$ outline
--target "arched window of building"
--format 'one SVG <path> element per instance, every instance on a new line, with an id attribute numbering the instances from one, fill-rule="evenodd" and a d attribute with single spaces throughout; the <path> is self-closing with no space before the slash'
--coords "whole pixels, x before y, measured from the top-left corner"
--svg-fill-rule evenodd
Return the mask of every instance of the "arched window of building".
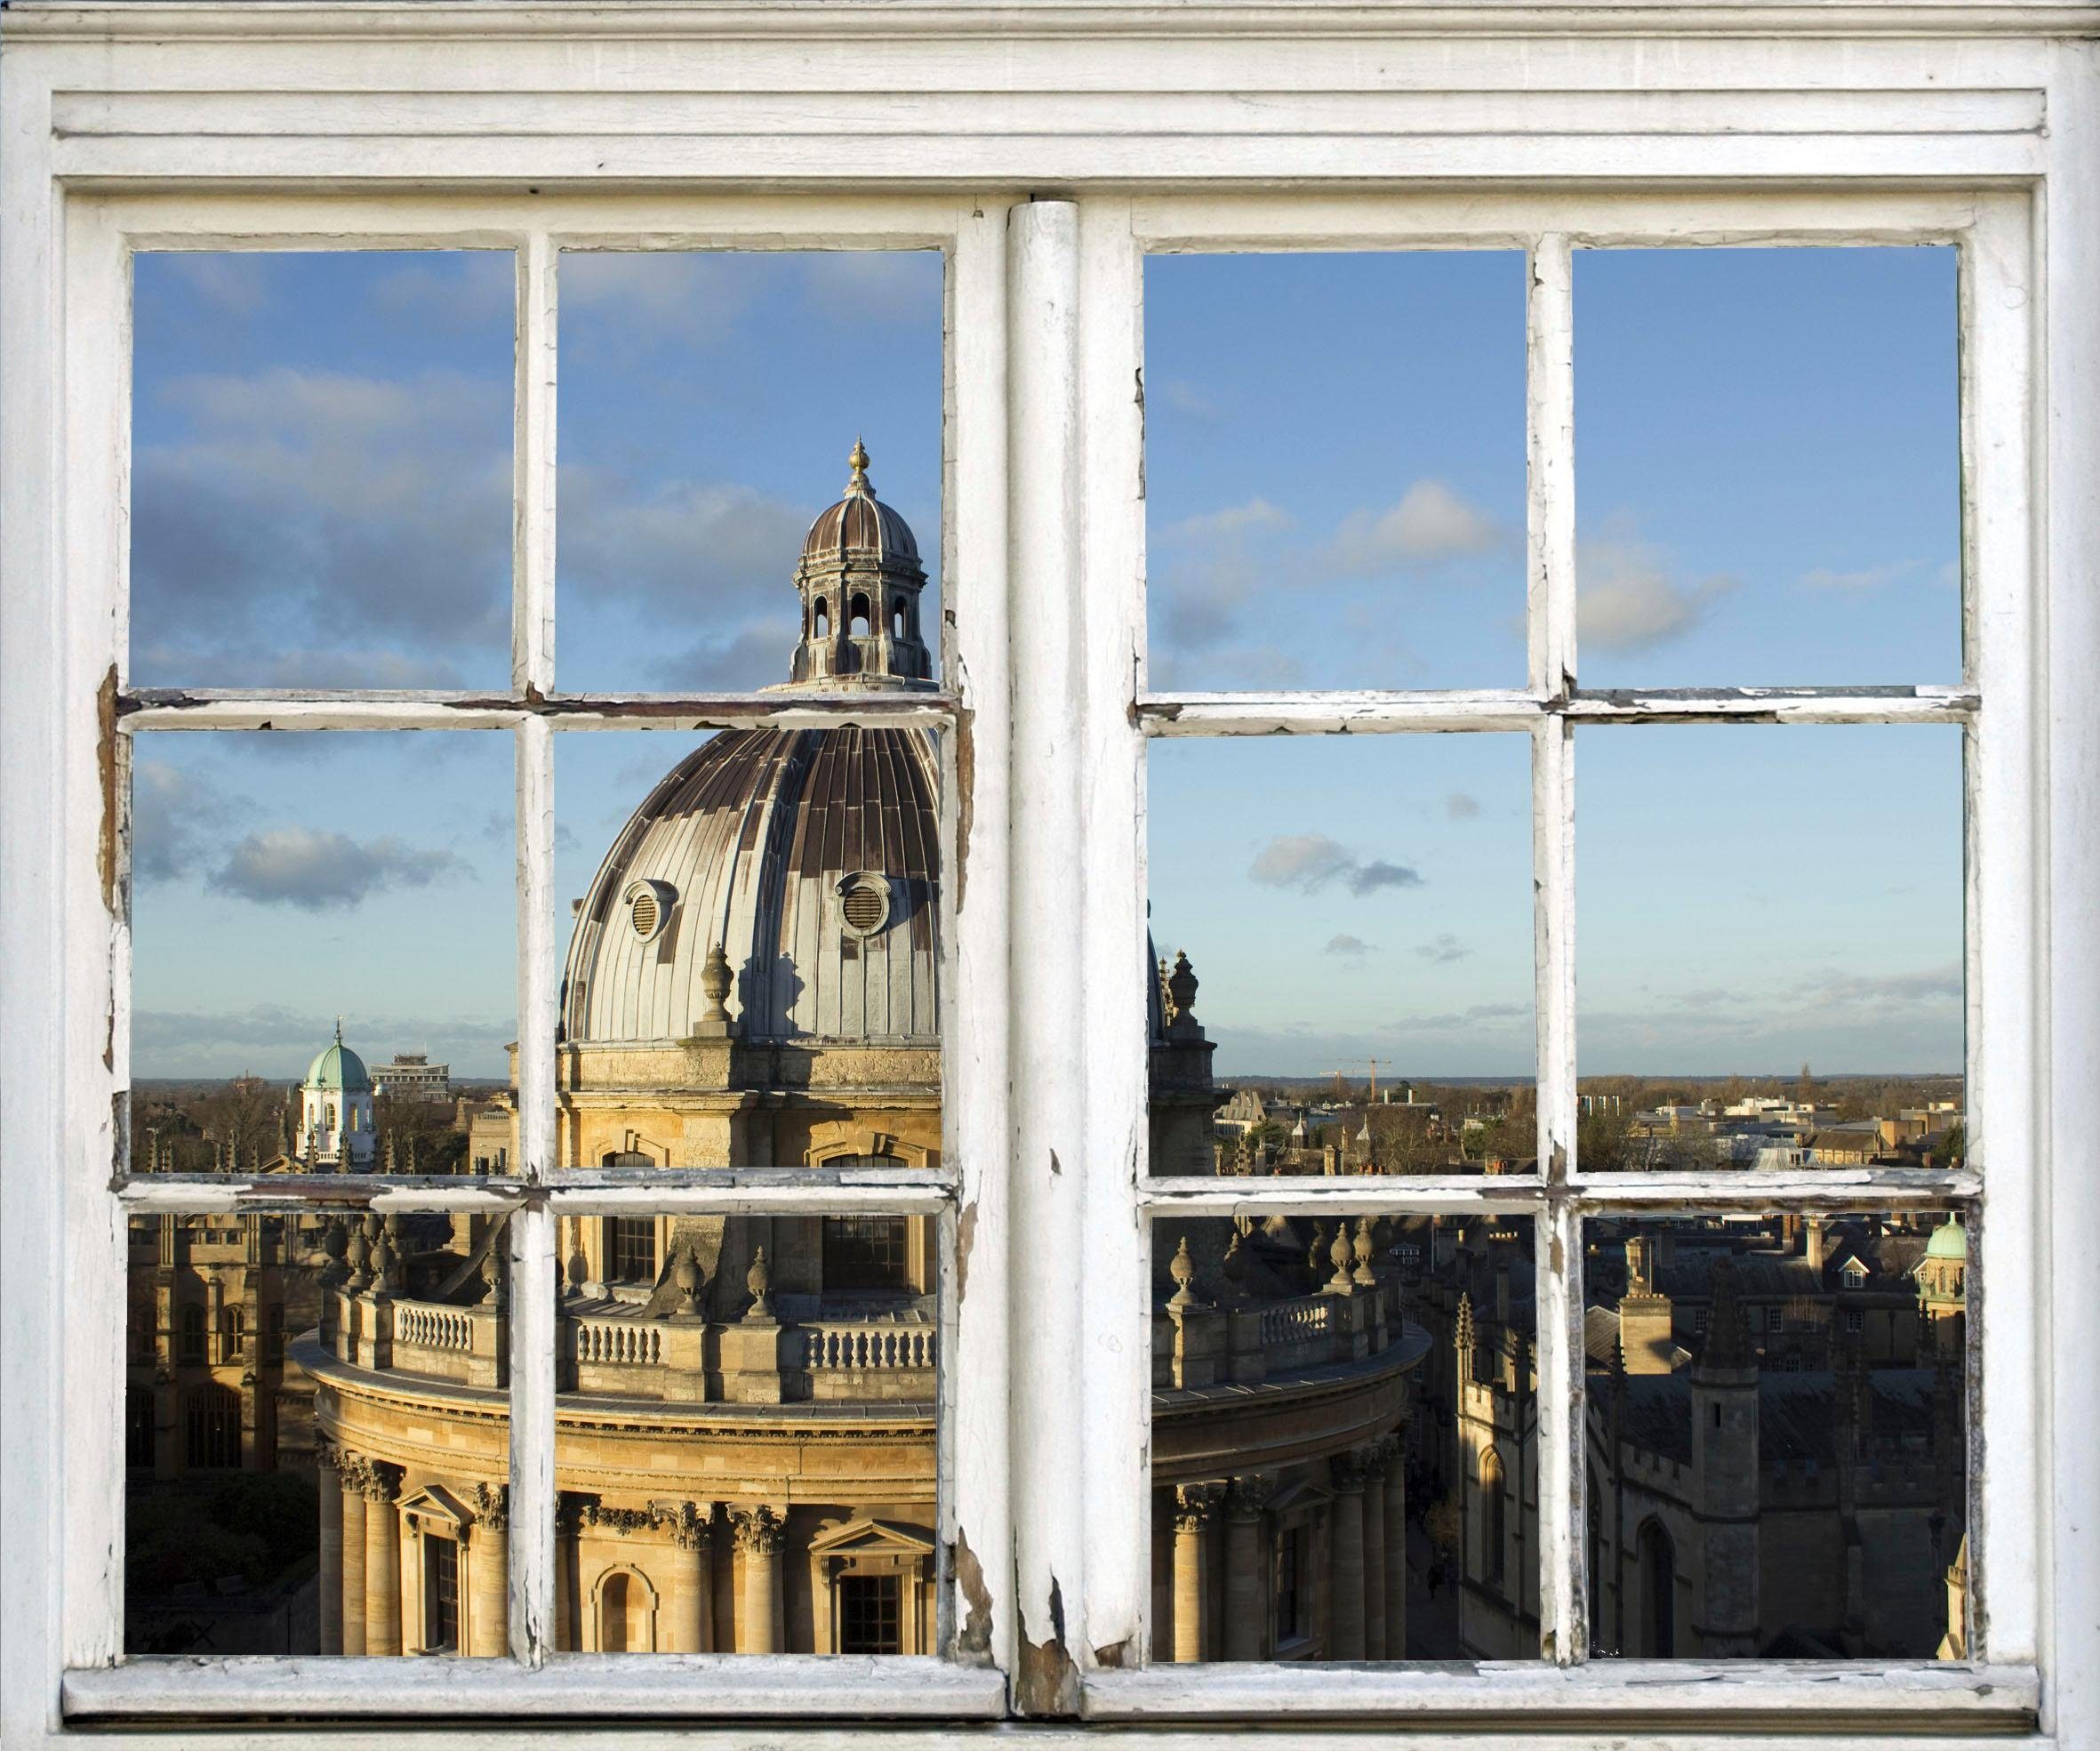
<path id="1" fill-rule="evenodd" d="M 1659 1520 L 1651 1517 L 1642 1525 L 1636 1550 L 1643 1596 L 1643 1624 L 1647 1645 L 1639 1651 L 1653 1659 L 1674 1658 L 1675 1561 L 1673 1541 Z"/>
<path id="2" fill-rule="evenodd" d="M 635 1622 L 636 1608 L 643 1602 L 631 1576 L 617 1571 L 608 1574 L 601 1584 L 599 1596 L 599 1650 L 605 1652 L 646 1651 L 646 1639 L 640 1632 L 642 1626 Z"/>
<path id="3" fill-rule="evenodd" d="M 220 1357 L 220 1363 L 232 1363 L 240 1360 L 244 1332 L 244 1313 L 240 1307 L 230 1305 L 221 1308 L 219 1320 Z"/>
<path id="4" fill-rule="evenodd" d="M 854 637 L 865 637 L 871 631 L 870 603 L 866 594 L 855 593 L 851 599 L 849 616 L 849 631 Z"/>
<path id="5" fill-rule="evenodd" d="M 620 1217 L 606 1218 L 607 1281 L 653 1284 L 658 1274 L 656 1219 L 650 1217 Z"/>
<path id="6" fill-rule="evenodd" d="M 210 1385 L 189 1389 L 183 1395 L 186 1465 L 192 1469 L 236 1469 L 241 1462 L 241 1403 L 239 1392 L 230 1387 Z"/>
<path id="7" fill-rule="evenodd" d="M 892 628 L 894 637 L 902 639 L 905 634 L 905 607 L 903 598 L 900 597 L 895 599 L 893 606 Z"/>
<path id="8" fill-rule="evenodd" d="M 204 1310 L 201 1305 L 190 1305 L 180 1311 L 179 1359 L 181 1363 L 188 1365 L 203 1365 L 206 1361 L 206 1318 Z"/>
<path id="9" fill-rule="evenodd" d="M 325 1125 L 326 1129 L 333 1129 L 336 1123 L 336 1109 L 333 1104 L 329 1104 L 325 1110 Z"/>
<path id="10" fill-rule="evenodd" d="M 829 637 L 830 622 L 827 600 L 821 596 L 815 600 L 814 620 L 814 636 L 819 639 Z"/>
<path id="11" fill-rule="evenodd" d="M 1482 1568 L 1485 1579 L 1500 1585 L 1506 1576 L 1506 1538 L 1507 1524 L 1503 1466 L 1497 1452 L 1491 1449 L 1485 1454 L 1480 1464 L 1479 1484 L 1482 1506 Z"/>

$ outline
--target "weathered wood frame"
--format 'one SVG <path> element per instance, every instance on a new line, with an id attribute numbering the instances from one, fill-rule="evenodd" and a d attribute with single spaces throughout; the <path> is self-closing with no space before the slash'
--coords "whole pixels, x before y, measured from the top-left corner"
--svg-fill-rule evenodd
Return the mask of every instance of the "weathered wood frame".
<path id="1" fill-rule="evenodd" d="M 10 1746 L 70 1737 L 72 1723 L 301 1715 L 320 1723 L 491 1715 L 830 1716 L 833 1738 L 910 1738 L 908 1718 L 1019 1710 L 1115 1721 L 1382 1723 L 1386 1743 L 1629 1743 L 1628 1731 L 1700 1746 L 1840 1727 L 1864 1746 L 1949 1729 L 2073 1747 L 2100 1736 L 2100 1556 L 2082 1530 L 2100 1490 L 2100 1386 L 2072 1362 L 2100 1287 L 2100 1181 L 2082 1169 L 2100 1045 L 2100 720 L 2088 705 L 2100 678 L 2100 374 L 2099 11 L 2053 1 L 1388 8 L 1347 4 L 757 6 L 700 3 L 605 9 L 444 5 L 327 7 L 27 5 L 9 13 L 0 116 L 0 832 L 9 1016 L 0 1034 L 0 1476 L 12 1544 L 0 1579 L 0 1721 Z M 556 727 L 771 721 L 778 700 L 550 697 L 553 250 L 563 237 L 621 244 L 947 247 L 951 264 L 946 523 L 954 836 L 948 1117 L 955 1233 L 943 1405 L 953 1460 L 954 1663 L 672 1659 L 538 1665 L 552 1550 L 526 1537 L 513 1550 L 515 1666 L 409 1661 L 377 1689 L 345 1661 L 113 1666 L 118 1554 L 108 1481 L 124 1211 L 182 1191 L 113 1192 L 128 1023 L 118 828 L 128 723 L 507 728 L 518 744 L 522 921 L 543 917 Z M 1961 722 L 1969 748 L 1970 1063 L 1976 1161 L 1990 1160 L 1976 1464 L 1982 1666 L 1870 1668 L 1581 1663 L 1573 1399 L 1552 1394 L 1546 1661 L 1467 1670 L 1144 1669 L 1143 1229 L 1150 1210 L 1305 1200 L 1142 1184 L 1142 743 L 1151 734 L 1522 728 L 1534 739 L 1540 878 L 1541 1179 L 1327 1193 L 1338 1207 L 1519 1208 L 1540 1219 L 1545 1378 L 1575 1382 L 1575 1302 L 1559 1273 L 1585 1209 L 1947 1201 L 1985 1177 L 1764 1177 L 1751 1200 L 1693 1177 L 1628 1188 L 1583 1177 L 1573 1145 L 1571 728 L 1579 720 Z M 391 700 L 194 695 L 122 700 L 123 256 L 130 248 L 297 240 L 516 247 L 520 272 L 517 623 L 510 695 Z M 1575 693 L 1566 277 L 1573 246 L 1923 240 L 1961 243 L 1971 671 L 1951 688 L 1630 696 Z M 1493 246 L 1532 252 L 1532 664 L 1527 687 L 1487 695 L 1142 697 L 1142 253 L 1158 248 Z M 895 1206 L 897 1188 L 694 1181 L 651 1202 Z M 518 1182 L 520 1266 L 545 1279 L 557 1199 L 616 1207 L 626 1187 L 533 1185 Z M 552 949 L 526 924 L 520 1026 L 552 1016 Z M 551 1453 L 525 1435 L 520 1506 L 549 1499 Z M 525 1431 L 551 1419 L 547 1387 L 526 1386 L 513 1411 Z M 546 1307 L 517 1321 L 522 1354 L 552 1348 Z M 309 1743 L 317 1728 L 242 1732 L 254 1746 Z M 458 1186 L 380 1193 L 429 1208 Z M 524 1154 L 547 1161 L 544 1107 Z M 612 1738 L 550 1724 L 548 1743 Z"/>

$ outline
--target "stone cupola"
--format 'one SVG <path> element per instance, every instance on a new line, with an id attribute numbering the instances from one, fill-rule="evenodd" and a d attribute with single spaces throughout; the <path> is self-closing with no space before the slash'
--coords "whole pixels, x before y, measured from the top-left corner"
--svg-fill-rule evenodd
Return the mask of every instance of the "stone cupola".
<path id="1" fill-rule="evenodd" d="M 920 630 L 920 597 L 926 581 L 912 532 L 901 516 L 877 498 L 868 475 L 869 454 L 857 439 L 849 459 L 851 473 L 841 500 L 817 516 L 806 536 L 794 581 L 801 600 L 802 638 L 793 658 L 790 685 L 830 688 L 926 688 L 933 687 L 931 658 Z"/>

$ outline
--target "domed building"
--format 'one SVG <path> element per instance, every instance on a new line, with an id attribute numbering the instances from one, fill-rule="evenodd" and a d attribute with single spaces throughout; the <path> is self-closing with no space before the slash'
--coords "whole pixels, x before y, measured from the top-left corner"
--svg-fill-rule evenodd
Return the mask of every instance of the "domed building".
<path id="1" fill-rule="evenodd" d="M 313 1058 L 300 1086 L 299 1153 L 310 1170 L 368 1172 L 373 1165 L 376 1142 L 373 1126 L 373 1083 L 362 1057 L 344 1044 L 340 1017 L 333 1041 Z"/>
<path id="2" fill-rule="evenodd" d="M 843 1216 L 579 1217 L 559 1225 L 557 1644 L 576 1651 L 934 1652 L 935 1639 L 935 1225 L 929 1217 Z M 667 773 L 614 839 L 577 910 L 561 995 L 557 1071 L 558 1160 L 570 1169 L 878 1165 L 927 1169 L 941 1164 L 939 769 L 934 736 L 919 729 L 842 727 L 720 733 Z M 324 1442 L 322 1651 L 497 1653 L 505 1650 L 508 1303 L 501 1220 L 370 1217 L 337 1233 L 320 1329 L 302 1342 Z M 1272 1236 L 1217 1305 L 1163 1275 L 1159 1339 L 1171 1351 L 1159 1414 L 1187 1424 L 1186 1438 L 1157 1435 L 1171 1502 L 1234 1498 L 1233 1555 L 1278 1489 L 1284 1555 L 1310 1589 L 1325 1568 L 1335 1489 L 1360 1499 L 1362 1479 L 1331 1487 L 1331 1468 L 1375 1453 L 1401 1413 L 1398 1291 L 1370 1256 L 1339 1265 L 1338 1313 L 1303 1295 L 1283 1259 L 1304 1241 Z M 934 684 L 918 611 L 926 579 L 910 529 L 875 496 L 858 444 L 844 496 L 814 522 L 794 574 L 802 621 L 789 688 L 925 690 Z M 1209 1170 L 1215 1090 L 1185 960 L 1153 992 L 1154 1146 L 1186 1171 Z M 1223 1594 L 1214 1608 L 1184 1604 L 1175 1635 L 1195 1658 L 1225 1651 Z M 1231 1616 L 1234 1651 L 1257 1633 L 1245 1610 Z M 1360 1560 L 1351 1572 L 1359 1623 L 1367 1584 Z M 1265 1321 L 1262 1298 L 1309 1304 Z M 1299 1645 L 1328 1617 L 1306 1605 Z M 1215 1257 L 1228 1273 L 1245 1260 L 1222 1243 Z"/>

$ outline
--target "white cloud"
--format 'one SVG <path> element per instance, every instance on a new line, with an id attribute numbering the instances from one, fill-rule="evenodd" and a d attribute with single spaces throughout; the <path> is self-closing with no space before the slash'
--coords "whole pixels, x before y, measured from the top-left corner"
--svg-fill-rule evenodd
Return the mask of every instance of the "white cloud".
<path id="1" fill-rule="evenodd" d="M 1426 478 L 1411 484 L 1396 504 L 1380 513 L 1360 510 L 1351 513 L 1338 527 L 1329 548 L 1330 562 L 1337 571 L 1350 574 L 1371 574 L 1395 569 L 1422 569 L 1455 558 L 1491 550 L 1504 542 L 1507 532 L 1494 518 L 1439 480 Z"/>
<path id="2" fill-rule="evenodd" d="M 1351 960 L 1360 960 L 1369 952 L 1375 952 L 1374 945 L 1353 935 L 1343 933 L 1332 936 L 1323 950 L 1325 953 Z"/>
<path id="3" fill-rule="evenodd" d="M 1341 882 L 1359 897 L 1386 888 L 1421 886 L 1423 879 L 1415 869 L 1382 860 L 1367 861 L 1325 834 L 1311 833 L 1273 837 L 1259 851 L 1249 871 L 1252 880 L 1268 887 L 1292 888 L 1309 894 L 1335 881 Z"/>
<path id="4" fill-rule="evenodd" d="M 1646 651 L 1693 631 L 1736 585 L 1736 580 L 1719 574 L 1689 582 L 1672 576 L 1663 550 L 1625 532 L 1582 542 L 1578 555 L 1578 637 L 1583 644 L 1615 652 Z"/>
<path id="5" fill-rule="evenodd" d="M 220 839 L 228 824 L 246 807 L 244 800 L 228 798 L 205 778 L 165 761 L 141 758 L 133 761 L 132 831 L 132 869 L 136 879 L 148 881 L 172 880 L 189 873 Z"/>
<path id="6" fill-rule="evenodd" d="M 285 826 L 247 834 L 231 848 L 223 865 L 205 878 L 209 888 L 261 904 L 287 904 L 309 911 L 355 908 L 375 892 L 403 888 L 422 888 L 438 881 L 472 873 L 464 863 L 447 850 L 416 848 L 390 835 L 362 843 L 340 831 Z"/>
<path id="7" fill-rule="evenodd" d="M 1209 421 L 1220 417 L 1222 410 L 1215 399 L 1198 386 L 1181 379 L 1165 379 L 1158 382 L 1154 392 L 1170 407 L 1175 411 L 1197 419 Z"/>
<path id="8" fill-rule="evenodd" d="M 1208 543 L 1241 539 L 1250 534 L 1279 531 L 1294 526 L 1291 515 L 1264 498 L 1256 497 L 1244 502 L 1183 518 L 1161 531 L 1162 538 L 1171 542 Z"/>
<path id="9" fill-rule="evenodd" d="M 204 304 L 226 315 L 243 317 L 252 317 L 269 300 L 264 282 L 265 262 L 256 255 L 235 252 L 215 253 L 166 252 L 156 265 L 183 281 L 188 292 Z"/>
<path id="10" fill-rule="evenodd" d="M 1474 952 L 1449 933 L 1442 933 L 1431 942 L 1418 946 L 1415 952 L 1418 956 L 1437 964 L 1455 963 L 1468 957 Z"/>

